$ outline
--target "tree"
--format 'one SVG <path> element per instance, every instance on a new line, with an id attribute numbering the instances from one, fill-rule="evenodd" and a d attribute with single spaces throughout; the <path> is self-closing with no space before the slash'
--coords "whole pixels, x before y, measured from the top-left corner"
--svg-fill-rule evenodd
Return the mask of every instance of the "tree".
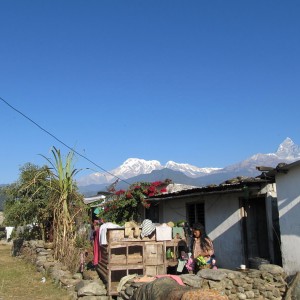
<path id="1" fill-rule="evenodd" d="M 3 190 L 6 196 L 5 206 L 4 210 L 5 222 L 8 225 L 15 226 L 34 225 L 40 228 L 40 233 L 42 238 L 45 238 L 45 229 L 48 221 L 51 217 L 51 212 L 47 208 L 50 193 L 49 186 L 49 174 L 47 166 L 40 167 L 30 163 L 28 163 L 20 168 L 20 174 L 17 182 L 4 187 Z"/>

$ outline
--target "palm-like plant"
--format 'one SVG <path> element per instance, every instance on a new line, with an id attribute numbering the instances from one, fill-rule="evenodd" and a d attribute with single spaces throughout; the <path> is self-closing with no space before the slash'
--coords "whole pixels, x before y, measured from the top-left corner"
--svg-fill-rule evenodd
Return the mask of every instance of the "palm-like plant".
<path id="1" fill-rule="evenodd" d="M 52 152 L 53 156 L 53 160 L 45 157 L 52 167 L 51 173 L 53 178 L 51 182 L 51 187 L 53 192 L 50 201 L 50 206 L 53 211 L 53 235 L 55 248 L 55 257 L 63 260 L 69 250 L 74 244 L 76 236 L 75 223 L 75 218 L 83 209 L 82 202 L 80 197 L 75 188 L 74 176 L 80 171 L 73 167 L 73 160 L 74 154 L 73 152 L 69 152 L 64 162 L 60 150 L 54 147 L 53 147 Z"/>

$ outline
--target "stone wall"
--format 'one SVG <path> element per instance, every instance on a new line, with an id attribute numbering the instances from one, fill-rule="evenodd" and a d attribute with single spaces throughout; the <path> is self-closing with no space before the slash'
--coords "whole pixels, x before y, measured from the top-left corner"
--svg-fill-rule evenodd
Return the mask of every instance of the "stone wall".
<path id="1" fill-rule="evenodd" d="M 283 299 L 287 289 L 286 275 L 281 267 L 274 265 L 266 264 L 260 266 L 260 270 L 251 269 L 242 272 L 223 269 L 215 270 L 206 269 L 201 271 L 196 275 L 190 274 L 178 275 L 186 285 L 197 289 L 218 291 L 220 295 L 226 297 L 231 300 L 240 299 L 270 299 L 275 300 Z M 124 299 L 130 299 L 136 293 L 138 288 L 140 288 L 141 283 L 136 283 L 133 278 L 125 283 L 121 290 L 119 300 Z"/>
<path id="2" fill-rule="evenodd" d="M 58 261 L 54 260 L 53 255 L 53 243 L 45 243 L 42 241 L 24 241 L 20 249 L 16 249 L 13 252 L 36 266 L 36 270 L 41 273 L 42 280 L 46 280 L 51 279 L 60 287 L 68 290 L 72 299 L 91 300 L 108 300 L 107 291 L 105 286 L 96 272 L 91 272 L 85 271 L 81 273 L 80 272 L 73 274 L 64 266 Z M 13 244 L 20 246 L 20 241 L 16 240 Z"/>
<path id="3" fill-rule="evenodd" d="M 179 275 L 184 284 L 194 292 L 198 290 L 200 292 L 207 291 L 207 297 L 204 299 L 227 299 L 231 300 L 240 299 L 270 299 L 275 300 L 284 299 L 287 290 L 286 275 L 281 267 L 275 265 L 263 264 L 259 270 L 251 269 L 243 271 L 236 271 L 224 269 L 213 270 L 207 269 L 199 271 L 197 275 L 191 274 L 187 274 Z M 36 270 L 41 273 L 42 277 L 53 280 L 60 287 L 68 290 L 73 299 L 92 300 L 107 300 L 112 298 L 107 295 L 106 288 L 96 272 L 90 272 L 86 271 L 73 274 L 64 266 L 53 258 L 53 244 L 40 241 L 25 241 L 20 248 L 13 252 L 36 266 Z M 137 282 L 133 281 L 139 276 L 132 276 L 120 286 L 120 292 L 117 300 L 133 298 L 138 289 L 148 283 Z M 215 296 L 209 297 L 209 291 L 216 292 Z M 20 241 L 17 241 L 13 244 L 20 246 Z"/>

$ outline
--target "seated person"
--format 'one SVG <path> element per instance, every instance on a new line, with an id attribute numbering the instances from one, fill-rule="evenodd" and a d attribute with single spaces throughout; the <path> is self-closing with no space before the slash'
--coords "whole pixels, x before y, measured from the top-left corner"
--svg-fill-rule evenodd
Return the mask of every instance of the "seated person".
<path id="1" fill-rule="evenodd" d="M 210 238 L 206 234 L 204 226 L 199 223 L 195 223 L 192 229 L 193 235 L 191 240 L 190 249 L 192 256 L 189 265 L 186 267 L 191 270 L 192 269 L 195 273 L 201 269 L 206 268 L 211 268 L 216 269 L 216 261 L 214 255 L 214 251 L 213 244 Z"/>

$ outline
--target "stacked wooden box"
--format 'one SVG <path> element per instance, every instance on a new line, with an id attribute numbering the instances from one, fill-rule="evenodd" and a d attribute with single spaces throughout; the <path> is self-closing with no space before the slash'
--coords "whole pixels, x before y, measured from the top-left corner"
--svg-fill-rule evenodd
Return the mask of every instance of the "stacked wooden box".
<path id="1" fill-rule="evenodd" d="M 133 231 L 125 237 L 125 232 L 124 228 L 119 228 L 115 229 L 107 229 L 107 245 L 100 245 L 101 259 L 97 268 L 102 278 L 106 281 L 108 293 L 110 295 L 118 295 L 117 286 L 121 278 L 128 275 L 133 274 L 153 276 L 167 273 L 166 272 L 167 261 L 165 252 L 166 248 L 165 242 L 157 242 L 155 239 L 155 233 L 149 237 L 140 238 L 140 236 L 134 237 L 134 233 Z"/>

